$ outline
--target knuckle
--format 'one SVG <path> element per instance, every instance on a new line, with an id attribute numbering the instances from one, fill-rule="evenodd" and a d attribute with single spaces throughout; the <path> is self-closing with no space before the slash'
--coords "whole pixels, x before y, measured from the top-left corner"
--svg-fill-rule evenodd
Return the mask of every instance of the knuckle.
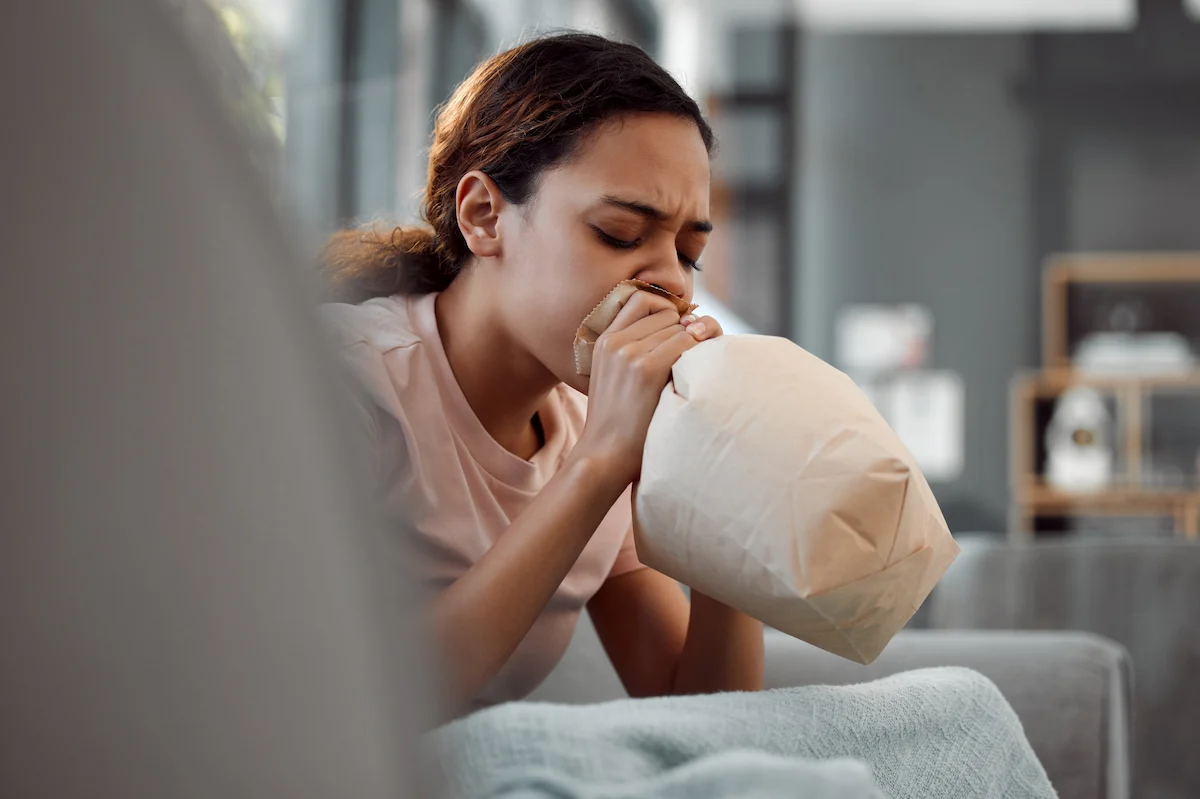
<path id="1" fill-rule="evenodd" d="M 646 384 L 651 382 L 654 376 L 654 370 L 653 365 L 648 358 L 642 357 L 634 360 L 630 363 L 630 370 L 632 377 L 641 384 Z"/>
<path id="2" fill-rule="evenodd" d="M 642 291 L 636 291 L 630 298 L 625 305 L 628 307 L 632 307 L 636 310 L 644 309 L 650 297 L 649 293 Z"/>
<path id="3" fill-rule="evenodd" d="M 637 349 L 633 344 L 627 344 L 617 349 L 615 354 L 619 356 L 623 360 L 631 365 L 635 364 L 639 361 Z"/>

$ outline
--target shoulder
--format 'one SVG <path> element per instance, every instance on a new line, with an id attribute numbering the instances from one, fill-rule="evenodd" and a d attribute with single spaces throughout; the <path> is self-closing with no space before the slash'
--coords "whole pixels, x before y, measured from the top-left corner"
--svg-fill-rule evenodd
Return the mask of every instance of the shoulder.
<path id="1" fill-rule="evenodd" d="M 420 372 L 423 354 L 422 341 L 412 318 L 412 301 L 402 295 L 372 300 L 356 305 L 335 303 L 321 306 L 320 312 L 341 364 L 358 388 L 373 400 L 372 404 L 385 410 L 391 416 L 401 420 L 405 417 L 404 406 L 412 399 L 409 395 L 414 371 Z"/>
<path id="2" fill-rule="evenodd" d="M 320 307 L 321 316 L 337 347 L 342 350 L 363 347 L 382 355 L 393 350 L 411 347 L 421 341 L 414 327 L 408 302 L 405 297 L 395 296 L 376 299 L 355 305 L 340 303 L 325 304 Z"/>
<path id="3" fill-rule="evenodd" d="M 413 318 L 413 302 L 422 302 L 426 298 L 409 299 L 401 295 L 371 300 L 357 305 L 335 303 L 321 306 L 320 312 L 341 362 L 357 375 L 373 394 L 389 394 L 407 382 L 406 374 L 412 369 L 414 360 L 420 357 L 422 339 Z"/>

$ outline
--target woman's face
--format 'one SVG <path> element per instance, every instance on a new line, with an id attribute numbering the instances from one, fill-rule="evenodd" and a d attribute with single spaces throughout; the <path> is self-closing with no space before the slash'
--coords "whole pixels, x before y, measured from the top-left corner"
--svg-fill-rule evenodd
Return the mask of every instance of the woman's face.
<path id="1" fill-rule="evenodd" d="M 709 202 L 710 160 L 695 122 L 669 115 L 643 114 L 623 117 L 603 125 L 585 140 L 579 153 L 567 163 L 544 174 L 532 200 L 522 207 L 507 206 L 498 218 L 503 231 L 503 251 L 493 275 L 510 334 L 560 380 L 586 392 L 587 378 L 575 374 L 572 344 L 580 322 L 619 281 L 637 278 L 691 300 L 695 262 L 700 259 L 711 228 Z"/>

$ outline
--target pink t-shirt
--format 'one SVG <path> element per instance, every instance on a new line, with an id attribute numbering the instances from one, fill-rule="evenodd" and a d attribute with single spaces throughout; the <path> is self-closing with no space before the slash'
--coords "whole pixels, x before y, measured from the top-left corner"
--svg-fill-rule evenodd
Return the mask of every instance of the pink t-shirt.
<path id="1" fill-rule="evenodd" d="M 359 305 L 331 304 L 322 309 L 340 344 L 340 353 L 372 401 L 365 418 L 374 442 L 379 489 L 390 509 L 403 513 L 419 535 L 418 573 L 438 588 L 445 588 L 477 562 L 558 470 L 583 430 L 587 401 L 583 395 L 560 383 L 538 412 L 546 443 L 528 462 L 504 449 L 488 434 L 472 410 L 453 375 L 438 332 L 434 306 L 436 295 L 375 299 Z M 549 603 L 506 665 L 475 699 L 475 707 L 521 698 L 531 691 L 553 670 L 569 643 L 581 610 L 606 579 L 640 568 L 633 542 L 629 492 L 612 508 Z"/>

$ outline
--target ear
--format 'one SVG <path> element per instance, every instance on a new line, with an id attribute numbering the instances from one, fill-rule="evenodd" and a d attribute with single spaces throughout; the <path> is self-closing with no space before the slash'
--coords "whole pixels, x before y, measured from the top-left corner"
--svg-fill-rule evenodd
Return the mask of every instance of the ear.
<path id="1" fill-rule="evenodd" d="M 501 253 L 501 238 L 499 226 L 499 216 L 506 203 L 496 183 L 482 171 L 472 170 L 462 177 L 458 185 L 456 195 L 456 210 L 459 229 L 472 253 L 479 257 L 494 257 Z"/>

